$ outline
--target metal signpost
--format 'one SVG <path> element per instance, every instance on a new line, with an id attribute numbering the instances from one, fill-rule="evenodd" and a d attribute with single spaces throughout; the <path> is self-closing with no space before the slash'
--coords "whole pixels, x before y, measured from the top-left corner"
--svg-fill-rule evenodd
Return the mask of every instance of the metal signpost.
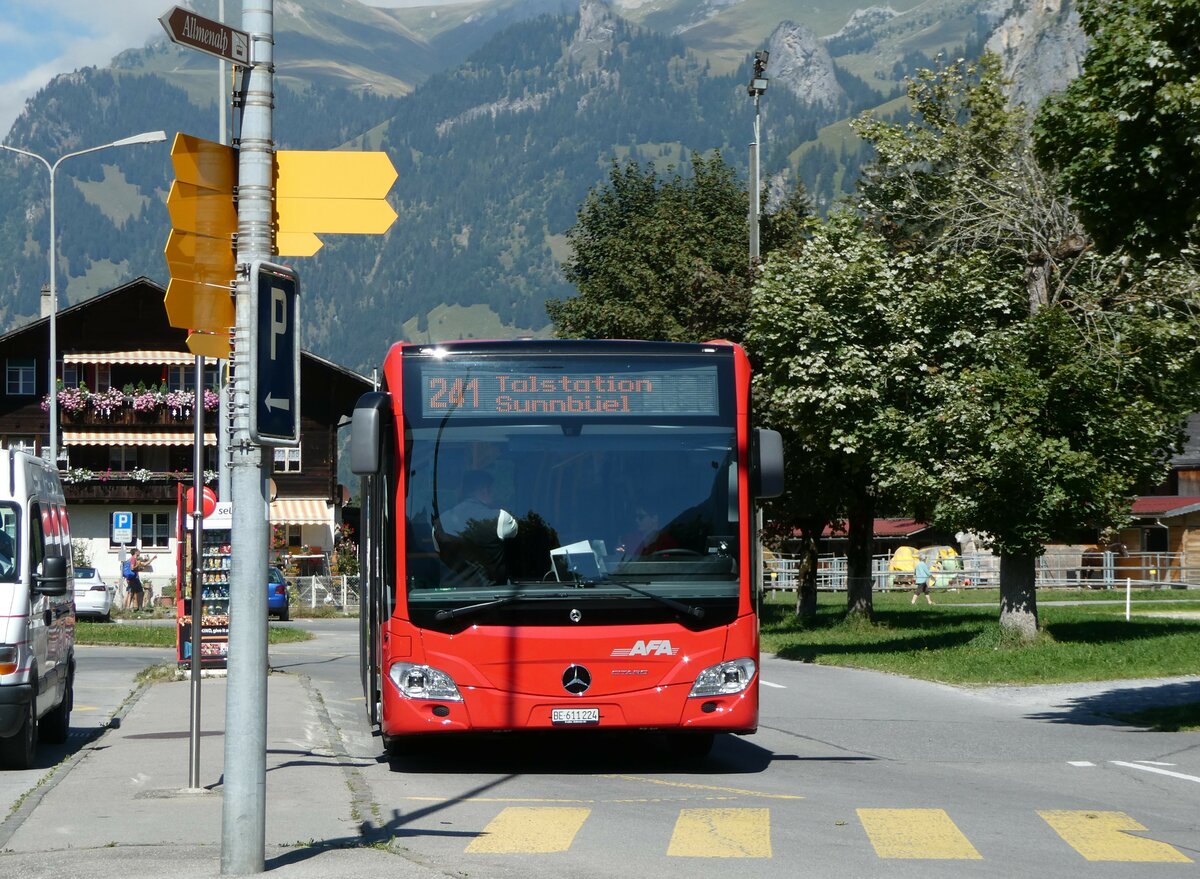
<path id="1" fill-rule="evenodd" d="M 383 234 L 397 217 L 385 198 L 397 174 L 387 154 L 344 151 L 275 151 L 272 139 L 274 50 L 273 0 L 242 0 L 242 31 L 176 6 L 158 19 L 173 42 L 228 60 L 240 68 L 241 123 L 237 149 L 180 135 L 171 154 L 177 177 L 167 201 L 173 229 L 164 252 L 173 277 L 164 300 L 170 324 L 189 331 L 188 347 L 194 354 L 229 359 L 229 455 L 223 454 L 222 499 L 232 504 L 232 542 L 221 869 L 223 875 L 258 873 L 264 870 L 267 630 L 266 581 L 271 461 L 262 448 L 300 444 L 300 385 L 299 282 L 294 270 L 269 262 L 273 255 L 306 256 L 323 246 L 316 234 Z M 227 247 L 236 231 L 236 251 L 231 265 Z M 232 304 L 226 285 L 235 278 Z M 232 329 L 232 345 L 224 341 Z"/>

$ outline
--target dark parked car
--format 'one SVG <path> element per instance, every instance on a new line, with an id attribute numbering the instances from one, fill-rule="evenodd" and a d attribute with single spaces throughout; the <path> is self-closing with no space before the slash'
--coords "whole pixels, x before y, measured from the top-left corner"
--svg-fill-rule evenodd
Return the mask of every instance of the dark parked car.
<path id="1" fill-rule="evenodd" d="M 269 572 L 267 587 L 268 591 L 268 616 L 275 616 L 282 621 L 288 621 L 290 617 L 288 583 L 282 571 L 277 567 L 271 566 Z"/>

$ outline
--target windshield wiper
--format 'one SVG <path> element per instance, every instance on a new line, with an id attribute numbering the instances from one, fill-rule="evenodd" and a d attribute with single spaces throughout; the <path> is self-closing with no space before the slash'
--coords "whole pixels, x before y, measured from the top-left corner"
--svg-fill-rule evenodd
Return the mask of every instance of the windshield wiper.
<path id="1" fill-rule="evenodd" d="M 434 615 L 434 619 L 439 621 L 452 619 L 514 602 L 526 596 L 518 594 L 513 594 L 489 601 L 450 609 L 444 609 L 437 611 Z"/>
<path id="2" fill-rule="evenodd" d="M 439 610 L 434 613 L 434 619 L 440 621 L 448 620 L 502 606 L 521 600 L 535 599 L 534 595 L 523 593 L 515 593 L 491 600 L 475 604 Z M 564 598 L 569 597 L 564 593 L 552 593 L 543 595 L 537 594 L 536 598 Z"/>
<path id="3" fill-rule="evenodd" d="M 624 580 L 606 578 L 601 580 L 577 578 L 577 586 L 594 587 L 600 585 L 616 585 L 661 603 L 670 608 L 698 619 L 704 618 L 705 613 L 704 608 L 683 603 L 671 598 L 642 589 Z"/>

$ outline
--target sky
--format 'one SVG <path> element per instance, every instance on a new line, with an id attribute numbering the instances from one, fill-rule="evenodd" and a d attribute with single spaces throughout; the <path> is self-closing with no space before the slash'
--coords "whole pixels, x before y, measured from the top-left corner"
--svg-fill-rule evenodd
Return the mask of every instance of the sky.
<path id="1" fill-rule="evenodd" d="M 142 47 L 148 40 L 166 35 L 157 19 L 175 5 L 187 5 L 181 0 L 0 0 L 0 140 L 6 139 L 12 124 L 30 98 L 56 75 L 88 66 L 106 66 L 116 54 L 126 49 Z M 388 7 L 442 5 L 456 0 L 361 0 L 369 5 Z"/>

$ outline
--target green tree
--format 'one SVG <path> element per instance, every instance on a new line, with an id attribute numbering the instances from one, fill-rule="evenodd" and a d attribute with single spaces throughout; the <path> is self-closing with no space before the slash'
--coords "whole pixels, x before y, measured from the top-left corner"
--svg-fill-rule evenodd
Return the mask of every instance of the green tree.
<path id="1" fill-rule="evenodd" d="M 988 57 L 978 67 L 955 65 L 919 74 L 910 91 L 917 119 L 906 127 L 873 121 L 860 127 L 880 156 L 862 190 L 865 213 L 895 247 L 935 280 L 923 292 L 909 283 L 912 333 L 925 333 L 921 354 L 923 378 L 892 421 L 899 439 L 887 446 L 894 457 L 879 468 L 882 488 L 945 528 L 982 531 L 1001 556 L 1001 626 L 1029 639 L 1037 630 L 1034 566 L 1047 541 L 1081 529 L 1114 526 L 1127 517 L 1129 495 L 1164 472 L 1165 456 L 1177 440 L 1184 415 L 1197 403 L 1191 381 L 1196 365 L 1196 328 L 1187 307 L 1196 278 L 1184 265 L 1146 265 L 1092 254 L 1076 220 L 1033 161 L 1022 114 L 1004 106 L 997 64 Z M 993 320 L 970 319 L 957 327 L 922 318 L 932 289 L 946 294 L 968 287 L 981 291 L 975 309 L 992 301 Z M 965 331 L 971 341 L 961 346 L 957 336 Z"/>
<path id="2" fill-rule="evenodd" d="M 563 265 L 564 275 L 580 292 L 573 298 L 549 301 L 546 308 L 560 338 L 628 338 L 695 342 L 719 337 L 741 342 L 745 335 L 751 277 L 748 259 L 747 194 L 719 153 L 709 156 L 691 155 L 692 175 L 673 172 L 663 181 L 652 167 L 644 169 L 635 161 L 613 163 L 607 185 L 593 189 L 567 235 L 572 252 Z M 808 214 L 802 190 L 786 200 L 781 210 L 764 224 L 764 239 L 773 247 L 786 246 L 799 237 Z"/>
<path id="3" fill-rule="evenodd" d="M 1195 0 L 1080 0 L 1080 21 L 1091 42 L 1081 73 L 1064 92 L 1047 100 L 1036 118 L 1035 136 L 1038 157 L 1058 168 L 1065 188 L 1098 246 L 1108 252 L 1124 246 L 1139 254 L 1176 253 L 1196 240 L 1200 218 L 1200 165 L 1196 131 L 1200 130 L 1200 3 Z"/>
<path id="4" fill-rule="evenodd" d="M 825 517 L 844 510 L 849 521 L 848 609 L 853 613 L 871 616 L 871 541 L 876 502 L 878 422 L 895 386 L 893 357 L 900 342 L 893 317 L 902 293 L 888 243 L 849 214 L 837 213 L 793 256 L 781 255 L 767 259 L 755 288 L 748 344 L 759 364 L 754 380 L 756 396 L 765 419 L 788 437 L 790 482 L 807 488 L 806 492 L 790 491 L 791 516 L 819 532 Z M 808 474 L 818 474 L 824 490 L 814 497 Z"/>

